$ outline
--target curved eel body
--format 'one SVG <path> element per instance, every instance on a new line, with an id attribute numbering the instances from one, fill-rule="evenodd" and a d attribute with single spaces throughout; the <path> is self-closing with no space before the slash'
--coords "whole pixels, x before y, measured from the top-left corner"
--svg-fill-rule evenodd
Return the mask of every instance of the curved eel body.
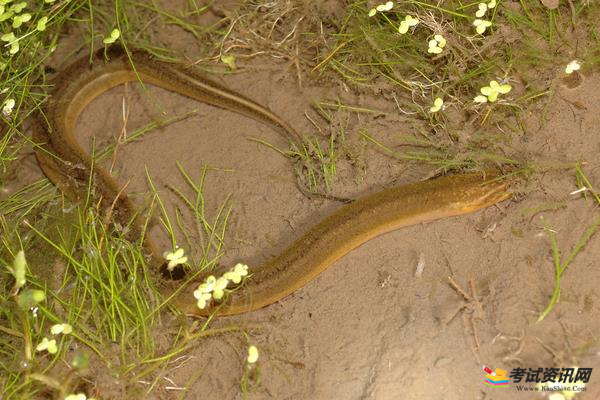
<path id="1" fill-rule="evenodd" d="M 124 226 L 130 225 L 129 237 L 134 241 L 141 237 L 145 221 L 127 195 L 107 172 L 93 164 L 92 158 L 79 145 L 74 135 L 75 124 L 81 112 L 95 98 L 109 89 L 125 82 L 140 80 L 200 101 L 239 113 L 274 127 L 292 141 L 299 144 L 302 138 L 294 129 L 266 108 L 181 65 L 161 62 L 140 51 L 131 52 L 135 67 L 135 71 L 126 53 L 118 48 L 108 51 L 109 62 L 105 61 L 104 52 L 98 52 L 91 63 L 88 58 L 77 61 L 60 73 L 55 80 L 50 100 L 34 125 L 33 138 L 35 142 L 38 161 L 45 174 L 69 197 L 76 200 L 87 197 L 89 183 L 93 182 L 102 210 L 108 211 L 112 220 Z M 377 236 L 402 227 L 433 220 L 472 212 L 509 198 L 508 184 L 493 172 L 456 175 L 387 189 L 355 201 L 341 208 L 308 230 L 280 254 L 251 269 L 252 275 L 242 288 L 233 293 L 225 304 L 213 309 L 199 310 L 191 293 L 195 287 L 189 287 L 176 300 L 177 305 L 190 314 L 209 315 L 215 311 L 220 315 L 230 315 L 252 311 L 278 301 L 306 284 L 348 252 Z M 144 243 L 151 253 L 153 264 L 161 265 L 165 262 L 149 237 L 144 237 Z"/>

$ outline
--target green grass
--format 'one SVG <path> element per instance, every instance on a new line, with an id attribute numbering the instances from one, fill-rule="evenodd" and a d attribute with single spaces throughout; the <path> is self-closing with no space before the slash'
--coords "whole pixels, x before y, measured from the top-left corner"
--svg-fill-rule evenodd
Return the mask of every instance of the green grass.
<path id="1" fill-rule="evenodd" d="M 272 144 L 260 139 L 252 138 L 252 140 L 273 150 L 280 154 L 293 160 L 295 170 L 298 181 L 298 188 L 308 196 L 315 196 L 336 199 L 335 197 L 330 195 L 329 192 L 336 175 L 336 165 L 337 159 L 340 155 L 338 142 L 344 142 L 343 131 L 338 134 L 332 131 L 329 135 L 329 140 L 323 145 L 319 139 L 307 138 L 301 146 L 296 147 L 292 150 L 283 150 L 278 148 Z"/>
<path id="2" fill-rule="evenodd" d="M 10 113 L 0 113 L 0 185 L 11 181 L 19 174 L 21 157 L 35 145 L 28 137 L 27 120 L 47 100 L 46 66 L 81 53 L 92 55 L 113 28 L 120 28 L 122 45 L 140 47 L 165 61 L 196 63 L 201 70 L 238 74 L 219 61 L 223 55 L 233 56 L 241 65 L 258 55 L 276 58 L 301 85 L 308 79 L 331 83 L 342 90 L 383 100 L 371 108 L 359 100 L 320 98 L 306 116 L 314 128 L 301 148 L 279 149 L 263 141 L 256 140 L 292 159 L 301 191 L 335 197 L 334 184 L 343 163 L 350 163 L 360 176 L 365 173 L 365 161 L 352 150 L 352 146 L 383 152 L 394 162 L 433 166 L 440 171 L 479 169 L 495 164 L 514 170 L 531 167 L 513 147 L 514 140 L 525 133 L 522 113 L 543 108 L 555 95 L 557 80 L 548 85 L 548 72 L 563 68 L 573 57 L 582 61 L 585 69 L 593 70 L 600 62 L 599 5 L 575 1 L 550 11 L 537 1 L 501 2 L 488 16 L 493 25 L 484 36 L 475 35 L 472 24 L 478 3 L 419 1 L 397 2 L 392 10 L 369 18 L 367 1 L 355 1 L 335 15 L 309 15 L 301 7 L 264 9 L 253 1 L 225 17 L 203 24 L 210 5 L 189 0 L 180 11 L 163 8 L 152 2 L 59 1 L 30 3 L 24 12 L 31 13 L 31 22 L 12 29 L 10 20 L 0 22 L 0 33 L 15 32 L 21 50 L 10 56 L 10 43 L 0 51 L 0 105 L 12 98 L 16 104 Z M 223 334 L 245 334 L 238 326 L 211 327 L 210 321 L 189 321 L 168 305 L 177 292 L 166 295 L 160 290 L 161 280 L 148 267 L 141 239 L 133 242 L 124 236 L 125 227 L 109 225 L 90 207 L 77 207 L 66 199 L 44 178 L 0 200 L 0 265 L 9 267 L 20 250 L 24 250 L 28 263 L 25 286 L 17 288 L 10 268 L 2 268 L 0 298 L 0 391 L 5 399 L 38 398 L 80 392 L 94 393 L 89 364 L 120 380 L 129 396 L 140 397 L 150 393 L 170 367 L 169 361 L 190 351 L 204 337 Z M 207 204 L 203 194 L 211 168 L 203 165 L 198 171 L 187 171 L 177 164 L 186 186 L 169 188 L 178 197 L 178 204 L 165 204 L 153 183 L 151 174 L 146 173 L 158 221 L 170 237 L 172 247 L 183 246 L 190 257 L 189 281 L 215 266 L 223 252 L 232 205 L 228 198 L 222 205 Z M 596 218 L 566 257 L 562 258 L 554 232 L 546 225 L 554 254 L 555 291 L 539 319 L 543 321 L 560 299 L 561 279 L 600 225 Z M 509 81 L 515 89 L 496 103 L 474 104 L 473 97 L 493 79 Z M 57 354 L 34 351 L 54 323 L 71 323 L 73 334 L 58 336 Z M 129 135 L 120 146 L 139 139 L 151 130 L 188 117 L 188 113 L 150 122 Z M 245 366 L 240 384 L 244 398 L 259 380 L 259 370 Z M 435 34 L 442 34 L 449 43 L 440 56 L 427 53 L 427 41 Z M 421 24 L 402 36 L 396 29 L 407 14 L 419 18 Z M 398 129 L 388 132 L 376 127 L 377 118 L 398 118 Z M 46 299 L 35 304 L 36 314 L 23 305 L 35 290 L 44 291 Z M 447 108 L 437 114 L 428 111 L 436 97 L 443 97 Z M 116 144 L 96 151 L 98 162 L 114 155 Z M 35 30 L 41 17 L 49 17 L 45 31 Z M 585 186 L 592 187 L 579 167 L 576 174 Z M 168 314 L 178 323 L 164 324 Z M 198 375 L 185 384 L 190 388 Z M 139 379 L 150 384 L 140 388 Z"/>
<path id="3" fill-rule="evenodd" d="M 111 373 L 121 377 L 135 394 L 134 382 L 166 367 L 172 358 L 188 351 L 198 339 L 210 335 L 239 331 L 239 327 L 233 326 L 211 330 L 207 324 L 187 323 L 178 326 L 164 326 L 161 317 L 169 301 L 156 287 L 157 278 L 146 265 L 145 250 L 140 242 L 132 243 L 124 238 L 123 229 L 116 227 L 108 228 L 92 208 L 73 208 L 57 218 L 51 207 L 62 208 L 53 195 L 56 191 L 45 182 L 36 182 L 0 204 L 3 215 L 11 215 L 1 219 L 3 254 L 14 257 L 21 247 L 31 254 L 26 285 L 17 293 L 3 293 L 0 301 L 2 305 L 0 314 L 5 322 L 0 330 L 3 349 L 1 369 L 4 398 L 33 397 L 54 388 L 62 396 L 80 389 L 81 383 L 71 371 L 68 379 L 63 381 L 60 363 L 63 359 L 72 366 L 75 360 L 88 360 L 74 370 L 84 376 L 90 359 L 102 362 Z M 183 214 L 190 214 L 204 244 L 201 248 L 196 245 L 189 282 L 215 264 L 222 253 L 223 240 L 231 207 L 226 201 L 211 219 L 212 212 L 207 212 L 202 190 L 209 167 L 202 167 L 199 180 L 194 180 L 185 170 L 179 168 L 188 183 L 186 190 L 173 188 L 184 202 L 176 212 L 178 224 Z M 66 322 L 73 326 L 73 333 L 60 338 L 58 353 L 51 355 L 33 351 L 43 337 L 53 338 L 49 331 L 50 325 Z M 37 309 L 35 316 L 29 309 L 19 306 L 29 289 L 42 290 L 47 299 L 34 305 Z M 155 194 L 155 203 L 159 205 L 162 223 L 172 231 L 173 225 L 160 198 Z M 50 211 L 33 225 L 30 221 L 38 208 Z M 171 339 L 165 343 L 161 332 L 164 328 L 174 333 Z M 12 259 L 0 257 L 0 264 L 11 265 Z M 71 355 L 67 349 L 76 342 L 78 350 Z M 106 351 L 109 343 L 115 344 L 116 353 Z M 21 362 L 33 366 L 26 369 L 14 367 Z M 192 232 L 191 228 L 182 225 L 183 231 Z M 183 192 L 193 192 L 193 197 L 185 196 Z"/>
<path id="4" fill-rule="evenodd" d="M 9 266 L 19 250 L 24 248 L 28 263 L 26 285 L 0 294 L 0 344 L 0 383 L 2 398 L 33 398 L 48 395 L 64 398 L 68 393 L 85 392 L 93 395 L 93 385 L 88 387 L 90 362 L 94 364 L 95 373 L 119 377 L 126 391 L 132 394 L 151 391 L 168 368 L 171 358 L 187 353 L 202 337 L 241 330 L 236 325 L 212 330 L 208 323 L 189 322 L 179 316 L 180 324 L 163 325 L 165 313 L 178 313 L 170 309 L 169 301 L 177 292 L 165 296 L 157 286 L 161 281 L 148 266 L 141 240 L 132 243 L 123 235 L 127 228 L 109 225 L 91 208 L 73 206 L 45 179 L 27 186 L 0 201 L 0 223 L 2 236 L 0 264 Z M 0 182 L 5 182 L 18 173 L 18 156 L 33 145 L 26 136 L 24 121 L 45 101 L 44 65 L 51 56 L 65 26 L 83 33 L 83 40 L 71 47 L 72 53 L 86 47 L 92 55 L 99 40 L 118 25 L 123 30 L 122 44 L 131 40 L 162 59 L 175 61 L 174 52 L 156 41 L 151 42 L 140 25 L 161 21 L 166 25 L 176 25 L 198 39 L 204 39 L 213 28 L 185 22 L 185 18 L 204 14 L 207 8 L 190 6 L 188 14 L 177 16 L 145 4 L 115 3 L 114 8 L 93 6 L 88 1 L 64 2 L 28 10 L 34 22 L 45 16 L 49 17 L 46 31 L 36 31 L 32 24 L 15 31 L 21 48 L 13 57 L 1 52 L 1 100 L 16 99 L 12 112 L 0 115 L 4 128 L 0 143 Z M 192 249 L 188 282 L 215 265 L 222 252 L 224 237 L 231 206 L 228 201 L 215 212 L 205 204 L 202 190 L 209 167 L 204 167 L 198 182 L 180 168 L 189 187 L 175 189 L 183 203 L 175 211 L 175 221 L 171 222 L 159 195 L 154 191 L 154 203 L 161 211 L 160 221 L 167 226 L 175 246 L 173 226 L 177 225 L 185 235 L 185 243 L 176 243 Z M 51 339 L 50 327 L 57 323 L 70 323 L 74 333 L 57 337 L 58 351 L 54 354 L 34 350 L 44 337 Z M 150 130 L 190 116 L 186 114 L 151 123 L 131 134 L 126 142 L 137 140 Z M 12 275 L 7 267 L 1 277 L 4 287 L 13 287 Z M 45 293 L 45 300 L 31 305 L 33 289 Z M 110 146 L 97 152 L 98 160 L 111 155 L 115 148 Z M 137 380 L 150 381 L 150 387 L 141 389 Z M 0 23 L 3 32 L 10 30 L 9 22 Z M 193 222 L 194 227 L 184 226 L 183 219 Z M 166 328 L 171 334 L 166 341 L 163 332 Z M 183 194 L 192 192 L 191 199 Z"/>
<path id="5" fill-rule="evenodd" d="M 544 229 L 549 236 L 552 248 L 555 286 L 549 302 L 545 308 L 541 313 L 537 320 L 538 323 L 542 321 L 551 313 L 555 306 L 560 301 L 561 287 L 561 280 L 563 276 L 576 257 L 584 248 L 596 233 L 600 227 L 600 216 L 596 216 L 589 224 L 582 235 L 578 239 L 576 243 L 565 258 L 561 260 L 561 253 L 556 236 L 556 231 L 552 229 L 548 221 L 543 220 Z M 579 164 L 576 168 L 576 175 L 579 188 L 584 190 L 584 195 L 591 198 L 592 201 L 600 206 L 600 195 L 594 188 Z"/>
<path id="6" fill-rule="evenodd" d="M 391 11 L 368 17 L 367 3 L 358 1 L 350 6 L 335 35 L 330 51 L 324 52 L 315 70 L 325 77 L 336 75 L 349 85 L 367 91 L 377 82 L 377 95 L 384 95 L 402 104 L 401 113 L 412 116 L 412 123 L 418 126 L 421 121 L 426 129 L 407 140 L 406 135 L 392 137 L 393 141 L 384 145 L 377 132 L 368 127 L 369 120 L 364 121 L 363 138 L 377 148 L 401 160 L 439 165 L 441 170 L 480 168 L 486 164 L 515 163 L 516 154 L 507 154 L 509 137 L 494 132 L 513 132 L 517 135 L 525 134 L 519 122 L 523 111 L 537 102 L 549 100 L 555 89 L 544 89 L 548 79 L 539 73 L 539 67 L 552 68 L 564 65 L 573 58 L 573 38 L 560 33 L 572 25 L 573 11 L 568 6 L 551 11 L 538 2 L 520 2 L 519 8 L 500 5 L 491 14 L 493 25 L 484 37 L 475 35 L 472 23 L 478 3 L 446 2 L 440 8 L 432 2 L 409 1 L 397 3 Z M 589 47 L 579 50 L 576 56 L 591 68 L 598 63 L 594 55 L 598 45 L 596 28 L 585 23 L 598 17 L 598 6 L 577 4 L 574 11 L 580 24 L 576 27 L 591 42 Z M 513 93 L 500 102 L 478 106 L 471 100 L 492 79 L 507 79 L 515 86 L 519 79 L 526 83 L 519 94 Z M 431 114 L 428 110 L 437 96 L 444 97 L 447 107 L 467 111 L 472 121 L 467 137 L 464 125 L 456 125 L 442 113 Z M 440 57 L 427 53 L 427 41 L 435 34 L 442 34 L 449 43 Z M 398 26 L 407 14 L 422 21 L 413 31 L 403 35 L 397 33 Z M 391 152 L 386 149 L 399 147 L 404 150 Z M 381 89 L 381 82 L 387 82 L 386 89 Z"/>
<path id="7" fill-rule="evenodd" d="M 8 323 L 1 330 L 10 336 L 2 340 L 6 354 L 14 357 L 12 364 L 0 363 L 5 377 L 3 392 L 6 398 L 26 393 L 30 396 L 45 389 L 38 384 L 55 379 L 50 372 L 57 368 L 57 362 L 62 359 L 97 357 L 118 374 L 126 373 L 137 378 L 139 373 L 146 376 L 148 369 L 159 368 L 174 355 L 180 354 L 196 337 L 212 333 L 206 327 L 182 326 L 167 347 L 156 342 L 156 330 L 163 329 L 159 311 L 168 303 L 155 286 L 156 278 L 146 266 L 145 251 L 140 243 L 132 243 L 125 239 L 121 229 L 107 227 L 99 216 L 90 208 L 73 208 L 57 218 L 51 207 L 62 209 L 61 204 L 54 199 L 55 190 L 44 182 L 36 182 L 0 204 L 3 215 L 11 215 L 1 219 L 3 254 L 14 256 L 19 248 L 31 248 L 25 254 L 32 254 L 26 287 L 46 292 L 46 301 L 37 304 L 37 316 L 19 306 L 19 298 L 25 294 L 3 294 L 1 299 L 3 316 Z M 208 266 L 215 264 L 220 254 L 230 208 L 225 203 L 212 222 L 206 215 L 202 192 L 202 184 L 197 184 L 182 170 L 196 195 L 194 202 L 187 200 L 185 207 L 197 217 L 196 223 L 208 239 L 199 259 L 192 262 L 195 276 Z M 71 324 L 74 329 L 73 335 L 63 337 L 58 354 L 49 357 L 32 351 L 42 338 L 51 336 L 48 331 L 50 325 L 64 322 Z M 9 368 L 21 358 L 33 365 L 45 365 L 41 371 Z M 67 356 L 66 350 L 73 340 L 79 342 L 84 348 L 73 356 Z M 34 224 L 31 218 L 39 208 L 50 212 Z M 118 354 L 105 355 L 107 343 L 117 343 Z M 67 380 L 57 389 L 63 394 L 74 388 Z M 167 214 L 163 214 L 162 219 L 167 226 L 172 226 Z M 45 379 L 26 379 L 33 372 Z M 10 265 L 12 260 L 2 257 L 1 264 Z M 201 180 L 205 179 L 207 168 L 203 168 Z M 57 261 L 48 264 L 48 254 Z"/>

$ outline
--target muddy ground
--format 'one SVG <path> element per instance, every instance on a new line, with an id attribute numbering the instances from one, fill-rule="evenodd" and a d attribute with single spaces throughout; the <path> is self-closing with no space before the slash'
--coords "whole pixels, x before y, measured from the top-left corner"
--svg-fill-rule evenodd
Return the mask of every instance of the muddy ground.
<path id="1" fill-rule="evenodd" d="M 402 229 L 373 240 L 348 254 L 306 287 L 274 305 L 250 314 L 216 320 L 214 326 L 235 324 L 246 327 L 252 342 L 260 349 L 260 382 L 250 388 L 249 399 L 480 399 L 545 398 L 538 394 L 518 393 L 514 382 L 506 389 L 486 387 L 482 365 L 494 368 L 600 367 L 599 330 L 600 237 L 593 238 L 563 276 L 561 301 L 542 323 L 535 323 L 554 289 L 552 250 L 541 217 L 554 229 L 564 258 L 599 212 L 593 202 L 571 192 L 576 190 L 573 168 L 535 174 L 518 198 L 472 214 Z M 249 138 L 259 138 L 284 149 L 288 142 L 275 130 L 242 116 L 198 103 L 154 87 L 147 94 L 135 84 L 113 89 L 86 108 L 77 128 L 84 146 L 107 144 L 121 133 L 123 101 L 130 107 L 127 132 L 163 116 L 198 110 L 194 116 L 153 131 L 140 140 L 119 149 L 115 173 L 142 202 L 148 189 L 144 172 L 145 167 L 171 210 L 178 201 L 168 186 L 186 188 L 174 162 L 178 160 L 189 173 L 197 177 L 202 164 L 211 166 L 205 185 L 207 212 L 212 216 L 229 195 L 233 207 L 228 228 L 222 266 L 244 261 L 251 266 L 281 250 L 306 228 L 342 205 L 336 201 L 306 198 L 298 189 L 291 160 Z M 592 183 L 600 183 L 600 137 L 600 74 L 585 74 L 578 83 L 566 85 L 559 80 L 562 70 L 556 70 L 556 92 L 545 109 L 531 110 L 523 116 L 527 134 L 514 139 L 513 147 L 540 160 L 585 161 L 584 169 Z M 244 62 L 243 72 L 221 79 L 226 85 L 267 106 L 303 133 L 314 134 L 315 128 L 303 114 L 315 115 L 310 102 L 338 96 L 353 104 L 393 112 L 396 106 L 374 95 L 349 93 L 341 82 L 323 85 L 306 77 L 299 88 L 294 68 L 270 58 L 255 58 Z M 203 339 L 193 351 L 173 364 L 153 398 L 174 399 L 182 393 L 166 387 L 182 387 L 195 377 L 186 399 L 241 399 L 240 387 L 246 341 L 238 334 Z M 358 128 L 366 122 L 355 115 L 347 116 L 346 146 L 352 154 L 359 154 L 365 165 L 358 168 L 341 159 L 339 176 L 331 190 L 339 196 L 354 198 L 389 186 L 426 179 L 433 168 L 401 164 L 360 141 Z M 392 136 L 410 129 L 399 115 L 371 119 L 371 131 Z M 600 398 L 600 372 L 594 371 L 586 391 L 578 399 Z M 113 381 L 98 382 L 98 390 L 116 394 Z M 169 246 L 156 222 L 150 233 Z M 549 204 L 561 205 L 555 210 L 532 212 Z M 419 260 L 425 263 L 421 277 L 414 274 Z M 450 279 L 463 289 L 470 301 L 450 284 Z"/>
<path id="2" fill-rule="evenodd" d="M 572 171 L 541 174 L 528 184 L 526 196 L 473 214 L 403 229 L 373 240 L 346 256 L 308 286 L 275 305 L 248 315 L 216 321 L 217 325 L 233 323 L 250 327 L 252 341 L 261 349 L 260 385 L 252 389 L 250 398 L 305 399 L 424 399 L 507 398 L 515 396 L 513 387 L 504 392 L 484 386 L 483 364 L 496 369 L 581 366 L 598 367 L 598 348 L 591 346 L 600 328 L 597 284 L 600 280 L 600 271 L 595 267 L 600 251 L 597 237 L 579 255 L 562 281 L 562 301 L 542 324 L 534 323 L 554 288 L 551 246 L 541 222 L 542 215 L 553 226 L 563 253 L 570 250 L 598 211 L 592 202 L 568 193 L 577 189 Z M 298 191 L 290 161 L 272 150 L 248 139 L 257 137 L 284 149 L 286 142 L 276 131 L 243 117 L 156 89 L 154 101 L 130 88 L 130 129 L 151 118 L 155 99 L 167 110 L 199 109 L 198 115 L 159 130 L 119 151 L 118 175 L 131 180 L 132 192 L 146 193 L 145 166 L 167 202 L 177 203 L 167 185 L 185 188 L 175 165 L 177 159 L 189 173 L 198 175 L 201 164 L 216 168 L 208 174 L 204 193 L 212 214 L 230 194 L 233 207 L 222 265 L 243 261 L 252 265 L 286 247 L 299 233 L 341 205 L 333 201 L 309 200 Z M 595 95 L 600 89 L 600 75 L 584 76 L 586 84 L 573 89 L 561 86 L 544 116 L 530 115 L 527 119 L 529 136 L 522 142 L 529 152 L 553 155 L 558 159 L 587 161 L 585 169 L 593 183 L 600 179 L 600 164 L 597 157 L 600 145 L 595 127 L 600 124 L 600 102 Z M 191 389 L 189 398 L 203 398 L 207 390 L 222 398 L 238 398 L 244 343 L 234 336 L 206 340 L 168 377 L 182 386 L 199 368 L 204 372 Z M 252 81 L 243 74 L 226 80 L 227 85 L 264 103 L 303 132 L 312 129 L 302 114 L 312 99 L 323 96 L 323 89 L 299 88 L 276 65 L 252 73 Z M 357 185 L 349 169 L 336 184 L 337 192 L 353 198 L 391 185 L 412 182 L 425 178 L 431 170 L 404 166 L 369 148 L 365 149 L 366 175 Z M 86 109 L 79 127 L 83 134 L 98 138 L 107 133 L 119 134 L 124 88 L 116 88 Z M 467 301 L 449 283 L 449 276 L 470 295 L 469 281 L 473 281 L 477 301 Z M 538 213 L 530 211 L 548 203 L 562 204 L 563 209 Z M 377 131 L 397 131 L 397 121 L 378 122 Z M 357 105 L 378 104 L 377 100 L 356 96 Z M 420 258 L 426 264 L 421 278 L 414 275 Z M 153 235 L 160 236 L 160 226 L 155 223 Z M 591 380 L 589 391 L 600 390 Z M 580 398 L 597 398 L 591 393 Z M 347 135 L 356 135 L 351 126 Z"/>

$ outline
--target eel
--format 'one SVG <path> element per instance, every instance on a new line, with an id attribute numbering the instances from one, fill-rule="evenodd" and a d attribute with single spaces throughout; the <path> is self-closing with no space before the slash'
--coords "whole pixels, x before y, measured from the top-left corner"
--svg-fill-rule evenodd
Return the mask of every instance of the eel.
<path id="1" fill-rule="evenodd" d="M 112 47 L 106 51 L 99 51 L 91 58 L 77 60 L 56 75 L 49 98 L 34 122 L 32 136 L 39 165 L 48 178 L 69 198 L 80 202 L 89 196 L 89 184 L 93 182 L 96 202 L 104 212 L 108 213 L 112 221 L 129 227 L 128 238 L 143 241 L 151 256 L 150 265 L 164 268 L 164 259 L 144 230 L 145 220 L 129 197 L 107 171 L 94 164 L 91 155 L 86 153 L 78 143 L 74 134 L 74 126 L 80 114 L 92 100 L 109 89 L 129 81 L 140 81 L 160 87 L 196 100 L 244 115 L 275 128 L 294 144 L 302 144 L 302 137 L 291 126 L 267 108 L 181 64 L 163 62 L 140 50 L 125 51 L 119 47 Z M 305 285 L 347 253 L 377 236 L 403 227 L 448 217 L 469 213 L 495 204 L 511 197 L 508 181 L 494 171 L 459 174 L 386 189 L 356 200 L 343 206 L 305 232 L 280 253 L 251 269 L 252 274 L 241 287 L 229 295 L 227 301 L 202 310 L 197 307 L 192 292 L 197 284 L 188 285 L 175 299 L 173 303 L 189 315 L 231 315 L 249 312 L 277 302 Z"/>

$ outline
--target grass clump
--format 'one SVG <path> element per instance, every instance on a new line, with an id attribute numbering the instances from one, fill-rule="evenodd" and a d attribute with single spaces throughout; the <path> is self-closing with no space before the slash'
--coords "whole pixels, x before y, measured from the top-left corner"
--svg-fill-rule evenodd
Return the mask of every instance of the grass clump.
<path id="1" fill-rule="evenodd" d="M 2 246 L 0 250 L 0 264 L 6 266 L 1 280 L 10 290 L 0 292 L 0 341 L 3 345 L 0 383 L 4 399 L 30 397 L 53 393 L 61 399 L 74 392 L 100 396 L 103 392 L 89 383 L 102 374 L 117 376 L 123 381 L 122 393 L 147 393 L 154 388 L 162 370 L 168 367 L 170 360 L 190 349 L 200 337 L 239 330 L 234 326 L 211 330 L 207 323 L 173 323 L 173 317 L 178 318 L 175 311 L 167 312 L 169 300 L 155 284 L 160 280 L 148 265 L 146 250 L 140 241 L 132 242 L 126 237 L 127 227 L 107 225 L 93 209 L 87 207 L 66 209 L 46 192 L 54 190 L 36 183 L 5 201 L 0 201 L 0 210 L 11 211 L 1 218 Z M 177 214 L 177 221 L 186 220 L 183 214 L 191 214 L 204 235 L 206 246 L 201 257 L 196 257 L 201 249 L 195 248 L 189 280 L 193 280 L 207 268 L 214 266 L 221 253 L 229 206 L 223 206 L 212 223 L 206 213 L 202 188 L 207 168 L 203 168 L 200 184 L 182 170 L 193 186 L 194 198 L 184 195 L 185 189 L 178 190 L 185 202 Z M 47 214 L 34 224 L 35 207 L 47 210 Z M 160 220 L 172 230 L 173 224 L 165 211 Z M 141 388 L 138 381 L 149 378 L 150 389 Z M 161 333 L 165 329 L 173 333 L 168 337 Z M 155 203 L 164 206 L 159 198 L 155 196 Z M 53 212 L 57 208 L 62 212 Z"/>
<path id="2" fill-rule="evenodd" d="M 170 310 L 169 301 L 177 292 L 164 296 L 159 279 L 148 265 L 148 255 L 141 238 L 134 240 L 127 235 L 128 227 L 113 225 L 97 212 L 92 203 L 78 207 L 64 198 L 45 178 L 14 192 L 9 189 L 0 197 L 0 264 L 2 268 L 0 298 L 0 397 L 8 399 L 52 397 L 60 398 L 145 396 L 156 388 L 161 377 L 170 368 L 173 357 L 185 355 L 201 337 L 240 330 L 235 326 L 209 329 L 209 324 L 186 321 L 176 310 Z M 84 1 L 48 1 L 28 6 L 7 1 L 0 10 L 0 34 L 3 40 L 0 55 L 0 186 L 11 180 L 20 172 L 20 158 L 34 146 L 26 135 L 27 119 L 38 111 L 46 99 L 45 67 L 55 50 L 66 25 L 82 39 L 72 47 L 68 57 L 86 47 L 91 55 L 100 41 L 128 44 L 129 39 L 161 59 L 174 61 L 173 51 L 148 35 L 140 26 L 159 21 L 177 26 L 200 40 L 215 28 L 184 21 L 202 16 L 209 8 L 190 4 L 187 12 L 179 16 L 141 2 L 97 5 Z M 176 225 L 185 233 L 181 244 L 190 249 L 189 280 L 194 279 L 207 268 L 212 268 L 221 254 L 230 206 L 227 201 L 220 207 L 213 223 L 209 216 L 202 191 L 208 168 L 204 167 L 199 182 L 180 169 L 191 190 L 175 189 L 183 203 L 174 212 L 175 218 L 172 222 L 157 192 L 152 193 L 151 208 L 158 207 L 161 212 L 159 219 L 170 234 L 174 247 L 178 247 L 173 230 Z M 133 141 L 155 127 L 181 119 L 184 115 L 146 126 L 127 138 Z M 101 386 L 115 377 L 123 383 L 118 389 Z M 96 154 L 106 158 L 116 149 L 109 147 Z"/>
<path id="3" fill-rule="evenodd" d="M 590 66 L 597 64 L 594 54 L 597 48 L 596 28 L 587 23 L 600 15 L 598 5 L 580 1 L 571 7 L 565 4 L 554 11 L 537 2 L 483 2 L 466 4 L 453 1 L 439 3 L 415 1 L 375 4 L 361 1 L 352 3 L 339 26 L 330 50 L 322 54 L 315 70 L 325 77 L 337 75 L 346 83 L 362 91 L 376 90 L 378 95 L 390 98 L 402 105 L 397 111 L 405 116 L 414 133 L 408 144 L 405 135 L 375 132 L 366 121 L 360 129 L 364 139 L 380 149 L 402 148 L 408 151 L 392 151 L 397 158 L 436 165 L 442 170 L 468 169 L 509 159 L 509 164 L 517 164 L 518 155 L 510 145 L 514 135 L 526 135 L 520 121 L 522 110 L 538 107 L 537 102 L 550 100 L 555 88 L 553 77 L 539 71 L 541 66 L 564 66 L 576 56 Z M 587 46 L 574 48 L 576 37 L 586 37 Z M 501 92 L 489 90 L 497 87 Z M 419 144 L 411 148 L 410 142 Z M 565 32 L 565 25 L 572 29 Z"/>

